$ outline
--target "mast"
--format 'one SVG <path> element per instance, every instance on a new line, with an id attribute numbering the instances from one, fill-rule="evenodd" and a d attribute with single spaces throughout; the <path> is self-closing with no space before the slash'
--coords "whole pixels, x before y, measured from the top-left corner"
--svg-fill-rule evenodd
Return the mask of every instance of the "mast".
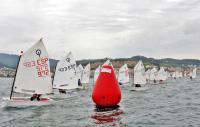
<path id="1" fill-rule="evenodd" d="M 10 100 L 11 100 L 14 86 L 17 73 L 20 61 L 21 57 L 21 56 L 20 54 L 17 66 L 16 71 L 13 82 L 10 95 Z M 21 53 L 23 53 L 22 51 Z"/>

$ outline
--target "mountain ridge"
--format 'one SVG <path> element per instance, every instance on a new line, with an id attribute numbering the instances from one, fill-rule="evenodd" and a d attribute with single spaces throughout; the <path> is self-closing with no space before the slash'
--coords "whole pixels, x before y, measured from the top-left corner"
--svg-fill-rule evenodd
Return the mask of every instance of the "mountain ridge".
<path id="1" fill-rule="evenodd" d="M 137 61 L 141 60 L 146 64 L 154 65 L 159 66 L 186 66 L 195 65 L 199 66 L 200 64 L 200 60 L 196 59 L 184 59 L 166 58 L 158 59 L 145 57 L 145 56 L 138 55 L 128 58 L 117 58 L 111 59 L 113 58 L 94 59 L 87 59 L 77 60 L 77 65 L 80 64 L 84 65 L 84 67 L 87 63 L 96 64 L 100 64 L 104 63 L 107 59 L 110 59 L 113 63 L 116 62 L 116 63 L 119 62 L 124 63 L 128 61 L 132 61 L 136 63 Z M 0 53 L 0 68 L 5 67 L 16 69 L 17 64 L 20 56 L 13 54 Z M 58 61 L 59 60 L 51 59 L 50 60 L 50 64 L 51 70 L 54 70 L 56 65 Z"/>

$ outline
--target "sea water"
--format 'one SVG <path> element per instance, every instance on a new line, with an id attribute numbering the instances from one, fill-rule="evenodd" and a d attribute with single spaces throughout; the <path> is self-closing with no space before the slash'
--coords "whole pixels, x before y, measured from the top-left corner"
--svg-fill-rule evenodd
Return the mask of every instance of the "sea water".
<path id="1" fill-rule="evenodd" d="M 150 88 L 145 91 L 130 91 L 132 87 L 131 83 L 127 85 L 121 86 L 122 95 L 122 99 L 118 107 L 110 109 L 97 109 L 91 98 L 92 90 L 92 79 L 88 90 L 82 90 L 78 91 L 79 96 L 77 98 L 67 99 L 61 99 L 57 100 L 52 104 L 47 106 L 41 107 L 21 107 L 16 108 L 6 107 L 2 101 L 2 97 L 9 97 L 10 91 L 12 85 L 13 79 L 11 78 L 0 78 L 0 126 L 3 127 L 60 127 L 102 127 L 109 126 L 124 127 L 128 126 L 132 127 L 158 127 L 162 126 L 167 127 L 187 127 L 200 126 L 200 76 L 193 80 L 186 78 L 168 80 L 166 83 L 158 85 L 146 85 Z"/>

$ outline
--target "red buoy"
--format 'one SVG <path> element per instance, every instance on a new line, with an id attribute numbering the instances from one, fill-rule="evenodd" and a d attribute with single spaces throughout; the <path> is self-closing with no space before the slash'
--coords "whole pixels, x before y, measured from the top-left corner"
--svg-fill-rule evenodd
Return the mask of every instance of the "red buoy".
<path id="1" fill-rule="evenodd" d="M 116 78 L 114 71 L 112 66 L 108 65 L 103 65 L 101 69 L 101 71 L 95 84 L 92 95 L 92 98 L 94 102 L 97 106 L 108 107 L 117 105 L 120 102 L 121 98 L 121 92 L 117 81 Z"/>

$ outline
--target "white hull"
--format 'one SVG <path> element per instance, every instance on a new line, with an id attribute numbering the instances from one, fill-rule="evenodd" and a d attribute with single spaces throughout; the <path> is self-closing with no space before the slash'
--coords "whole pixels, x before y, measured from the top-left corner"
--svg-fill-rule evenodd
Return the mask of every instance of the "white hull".
<path id="1" fill-rule="evenodd" d="M 41 100 L 39 101 L 36 100 L 32 101 L 31 102 L 30 97 L 13 97 L 12 99 L 8 98 L 3 98 L 4 103 L 5 101 L 5 106 L 10 107 L 21 107 L 36 106 L 45 106 L 49 105 L 53 103 L 53 100 L 49 98 L 47 98 L 41 97 Z"/>
<path id="2" fill-rule="evenodd" d="M 149 89 L 148 87 L 135 87 L 130 90 L 132 91 L 145 91 Z"/>

